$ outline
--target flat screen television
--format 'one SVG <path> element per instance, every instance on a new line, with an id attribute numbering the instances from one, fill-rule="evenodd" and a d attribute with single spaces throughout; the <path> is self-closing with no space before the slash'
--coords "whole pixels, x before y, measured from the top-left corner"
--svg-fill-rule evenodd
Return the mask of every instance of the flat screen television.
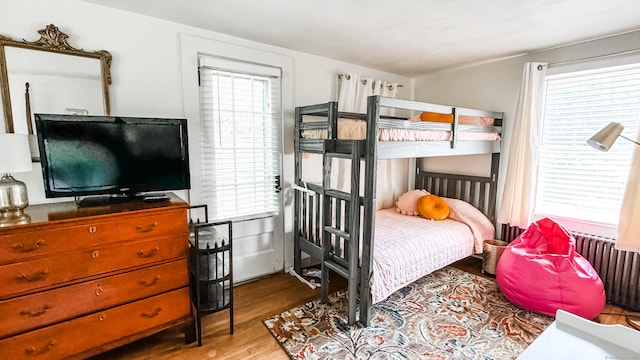
<path id="1" fill-rule="evenodd" d="M 187 129 L 186 119 L 109 116 L 68 115 L 50 114 L 35 114 L 35 119 L 46 197 L 75 197 L 95 195 L 110 195 L 105 198 L 128 198 L 137 197 L 144 193 L 186 189 L 190 188 L 190 180 Z"/>

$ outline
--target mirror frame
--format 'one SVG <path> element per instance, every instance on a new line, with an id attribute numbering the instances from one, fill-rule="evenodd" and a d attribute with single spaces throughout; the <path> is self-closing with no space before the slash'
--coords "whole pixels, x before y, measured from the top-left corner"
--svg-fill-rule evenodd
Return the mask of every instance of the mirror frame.
<path id="1" fill-rule="evenodd" d="M 92 52 L 75 48 L 68 44 L 67 40 L 69 36 L 59 30 L 57 26 L 50 24 L 45 28 L 37 31 L 41 37 L 38 41 L 29 42 L 25 40 L 19 41 L 0 35 L 0 89 L 4 115 L 6 133 L 14 133 L 14 125 L 12 113 L 11 98 L 9 87 L 9 81 L 5 48 L 6 46 L 77 56 L 99 59 L 100 62 L 104 110 L 106 116 L 110 115 L 109 86 L 112 82 L 110 70 L 112 59 L 111 54 L 105 50 L 101 50 Z"/>

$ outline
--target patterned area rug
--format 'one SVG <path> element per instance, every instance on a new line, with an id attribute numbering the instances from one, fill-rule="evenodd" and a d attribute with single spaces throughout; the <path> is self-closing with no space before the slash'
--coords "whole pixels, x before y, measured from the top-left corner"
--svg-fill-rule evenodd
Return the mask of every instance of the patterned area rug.
<path id="1" fill-rule="evenodd" d="M 452 267 L 446 267 L 427 276 L 393 294 L 386 300 L 373 306 L 372 324 L 366 328 L 346 325 L 347 304 L 344 291 L 334 294 L 330 299 L 331 305 L 322 305 L 319 300 L 295 308 L 265 320 L 266 326 L 292 359 L 473 359 L 492 360 L 515 359 L 554 319 L 520 309 L 508 301 L 500 292 L 494 280 L 474 275 Z"/>

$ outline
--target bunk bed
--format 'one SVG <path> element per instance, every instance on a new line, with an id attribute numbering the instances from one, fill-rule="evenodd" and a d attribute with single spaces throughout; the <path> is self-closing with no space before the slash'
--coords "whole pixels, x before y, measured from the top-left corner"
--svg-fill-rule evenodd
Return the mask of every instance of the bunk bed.
<path id="1" fill-rule="evenodd" d="M 337 102 L 296 107 L 294 143 L 295 153 L 294 216 L 294 271 L 301 273 L 302 252 L 321 264 L 321 294 L 323 301 L 327 302 L 329 271 L 334 271 L 347 279 L 348 324 L 359 322 L 365 326 L 369 326 L 371 305 L 390 294 L 380 291 L 384 277 L 373 273 L 378 261 L 374 261 L 374 241 L 379 241 L 375 232 L 385 227 L 401 226 L 403 230 L 411 228 L 405 221 L 430 222 L 424 219 L 397 214 L 394 210 L 376 210 L 376 188 L 377 160 L 387 159 L 480 154 L 491 154 L 490 175 L 485 177 L 426 172 L 420 170 L 420 162 L 416 161 L 415 189 L 426 189 L 431 194 L 465 201 L 481 211 L 491 222 L 495 224 L 495 204 L 501 143 L 500 138 L 503 114 L 498 112 L 461 108 L 376 96 L 370 96 L 366 114 L 339 112 Z M 404 279 L 404 284 L 387 287 L 389 291 L 408 284 L 431 271 L 478 252 L 477 240 L 471 237 L 471 247 L 466 251 L 453 251 L 454 255 L 445 258 L 443 262 L 436 261 L 411 280 Z M 331 184 L 333 160 L 337 159 L 350 159 L 350 191 L 333 188 Z M 322 155 L 322 184 L 304 181 L 302 167 L 306 153 Z M 421 114 L 445 114 L 451 122 L 430 121 L 420 121 Z M 406 116 L 382 116 L 383 109 L 392 109 Z M 394 269 L 392 263 L 385 273 L 405 273 L 403 269 Z M 429 236 L 430 230 L 416 230 L 422 236 Z M 364 165 L 364 181 L 361 185 L 360 174 Z M 465 117 L 482 121 L 461 121 Z M 355 125 L 357 130 L 345 130 Z M 458 224 L 468 231 L 468 226 Z M 410 232 L 403 237 L 413 237 Z"/>

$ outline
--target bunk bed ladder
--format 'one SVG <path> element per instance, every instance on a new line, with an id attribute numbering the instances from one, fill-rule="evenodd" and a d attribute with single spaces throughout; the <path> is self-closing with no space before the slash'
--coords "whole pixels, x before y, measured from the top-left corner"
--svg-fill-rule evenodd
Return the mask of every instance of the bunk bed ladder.
<path id="1" fill-rule="evenodd" d="M 351 153 L 336 152 L 336 140 L 326 140 L 323 161 L 323 180 L 324 196 L 323 217 L 324 221 L 323 232 L 323 251 L 321 283 L 321 298 L 323 303 L 328 303 L 328 292 L 329 270 L 333 270 L 338 274 L 348 279 L 347 295 L 349 307 L 348 314 L 349 324 L 355 323 L 358 296 L 358 284 L 360 275 L 359 268 L 360 214 L 361 209 L 360 188 L 360 160 L 364 146 L 364 141 L 358 140 L 350 141 Z M 331 188 L 331 166 L 333 158 L 351 159 L 351 174 L 350 193 Z M 335 206 L 341 202 L 345 202 L 344 215 L 345 223 L 341 224 L 341 207 Z M 341 247 L 342 242 L 345 246 Z"/>
<path id="2" fill-rule="evenodd" d="M 314 130 L 323 129 L 327 131 L 328 138 L 332 138 L 337 132 L 337 122 L 338 102 L 329 102 L 322 104 L 295 108 L 295 123 L 294 150 L 295 171 L 293 188 L 294 198 L 294 271 L 300 275 L 302 271 L 302 252 L 307 253 L 311 258 L 311 262 L 322 259 L 322 248 L 320 247 L 322 242 L 321 223 L 320 219 L 324 189 L 319 185 L 303 181 L 302 170 L 302 164 L 303 144 L 301 144 L 303 130 Z M 306 150 L 312 153 L 324 153 L 324 140 L 307 140 L 304 146 Z M 326 112 L 327 121 L 315 121 L 307 122 L 303 121 L 304 116 L 317 114 Z"/>

